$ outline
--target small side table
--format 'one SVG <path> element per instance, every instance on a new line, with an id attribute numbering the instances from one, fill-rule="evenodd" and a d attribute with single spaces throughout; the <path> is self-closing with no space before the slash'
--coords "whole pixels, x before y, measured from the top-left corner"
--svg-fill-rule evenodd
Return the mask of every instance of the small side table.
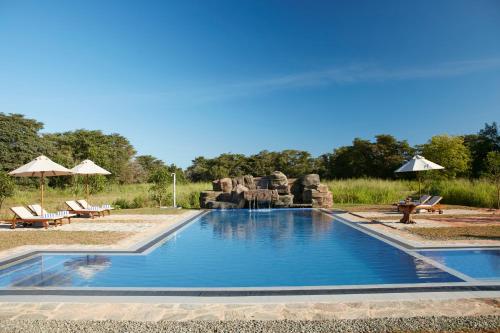
<path id="1" fill-rule="evenodd" d="M 417 206 L 416 204 L 412 202 L 407 202 L 409 203 L 400 204 L 401 210 L 402 208 L 403 215 L 402 219 L 399 221 L 402 223 L 408 224 L 412 224 L 415 223 L 412 218 L 411 215 L 415 210 Z"/>

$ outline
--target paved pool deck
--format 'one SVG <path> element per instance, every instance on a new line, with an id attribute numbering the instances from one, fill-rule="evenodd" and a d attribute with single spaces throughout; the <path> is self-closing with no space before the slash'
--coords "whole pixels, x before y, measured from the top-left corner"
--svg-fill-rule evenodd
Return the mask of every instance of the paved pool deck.
<path id="1" fill-rule="evenodd" d="M 54 295 L 47 294 L 15 295 L 0 295 L 0 320 L 115 320 L 152 321 L 173 320 L 177 321 L 206 320 L 212 321 L 225 320 L 312 320 L 351 319 L 450 316 L 450 317 L 487 315 L 500 316 L 500 291 L 494 290 L 483 291 L 471 289 L 467 291 L 401 292 L 357 294 L 257 296 L 207 297 L 171 296 L 136 296 L 130 295 L 114 296 Z M 85 226 L 85 231 L 89 228 L 107 228 L 114 223 L 117 228 L 122 224 L 129 229 L 134 222 L 141 225 L 135 236 L 111 246 L 73 246 L 70 251 L 133 251 L 146 247 L 160 235 L 202 213 L 198 211 L 188 211 L 183 214 L 168 217 L 162 216 L 114 216 L 94 222 L 88 222 L 93 226 Z M 22 249 L 12 250 L 8 254 L 0 253 L 1 258 L 11 258 L 34 251 L 68 251 L 68 246 L 37 246 Z M 365 224 L 366 220 L 349 214 L 338 214 L 337 216 L 352 223 Z M 72 228 L 82 228 L 82 224 L 76 222 Z M 149 221 L 151 226 L 144 228 L 144 221 Z"/>
<path id="2" fill-rule="evenodd" d="M 255 297 L 207 298 L 163 297 L 122 298 L 118 297 L 25 297 L 0 297 L 0 320 L 123 320 L 146 321 L 177 320 L 181 321 L 202 320 L 316 320 L 343 319 L 398 318 L 445 316 L 451 317 L 488 315 L 500 316 L 500 292 L 474 293 L 432 293 L 376 295 L 320 296 Z"/>

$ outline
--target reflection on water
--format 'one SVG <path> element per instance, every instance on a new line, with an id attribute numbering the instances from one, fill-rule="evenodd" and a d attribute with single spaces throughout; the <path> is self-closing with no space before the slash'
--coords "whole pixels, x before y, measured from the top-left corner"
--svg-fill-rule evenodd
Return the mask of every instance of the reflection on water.
<path id="1" fill-rule="evenodd" d="M 111 261 L 108 256 L 98 255 L 87 255 L 83 257 L 79 257 L 69 260 L 64 263 L 66 270 L 72 271 L 76 273 L 80 277 L 86 280 L 92 279 L 97 273 L 106 269 L 111 266 Z"/>
<path id="2" fill-rule="evenodd" d="M 297 235 L 301 235 L 306 240 L 312 240 L 325 237 L 332 228 L 331 217 L 323 213 L 297 210 L 284 210 L 282 214 L 273 214 L 272 211 L 264 210 L 260 211 L 249 211 L 248 215 L 243 215 L 234 211 L 221 211 L 222 217 L 218 214 L 209 214 L 201 221 L 201 228 L 212 228 L 214 237 L 219 239 L 250 240 L 261 239 L 262 237 L 267 238 L 277 243 L 276 241 L 289 239 Z M 305 219 L 308 223 L 303 223 Z"/>
<path id="3" fill-rule="evenodd" d="M 5 274 L 12 275 L 11 280 L 11 285 L 16 287 L 29 286 L 69 286 L 80 285 L 83 281 L 93 279 L 98 273 L 107 269 L 111 266 L 111 260 L 108 256 L 100 255 L 89 255 L 73 257 L 61 256 L 54 255 L 52 256 L 40 256 L 35 258 L 28 263 L 24 264 L 23 274 Z"/>

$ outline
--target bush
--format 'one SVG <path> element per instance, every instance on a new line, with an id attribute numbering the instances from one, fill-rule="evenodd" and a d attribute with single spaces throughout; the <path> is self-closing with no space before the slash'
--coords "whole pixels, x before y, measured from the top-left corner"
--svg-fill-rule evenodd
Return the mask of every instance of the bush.
<path id="1" fill-rule="evenodd" d="M 6 172 L 0 171 L 0 210 L 2 206 L 5 199 L 13 196 L 15 192 L 15 184 L 10 176 L 5 173 Z"/>
<path id="2" fill-rule="evenodd" d="M 142 195 L 134 198 L 131 204 L 132 207 L 130 208 L 141 208 L 148 207 L 152 206 L 147 196 L 142 196 Z"/>
<path id="3" fill-rule="evenodd" d="M 113 201 L 112 205 L 118 209 L 131 209 L 131 203 L 129 200 L 122 198 L 120 198 Z"/>
<path id="4" fill-rule="evenodd" d="M 128 200 L 124 198 L 120 198 L 116 200 L 113 202 L 113 206 L 114 206 L 120 209 L 135 209 L 140 208 L 151 207 L 152 205 L 147 196 L 141 195 L 135 197 L 131 200 Z"/>

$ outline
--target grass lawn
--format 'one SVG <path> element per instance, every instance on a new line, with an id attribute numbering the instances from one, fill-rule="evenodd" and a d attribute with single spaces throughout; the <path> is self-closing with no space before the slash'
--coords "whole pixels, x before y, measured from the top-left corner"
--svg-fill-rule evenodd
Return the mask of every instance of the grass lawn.
<path id="1" fill-rule="evenodd" d="M 500 240 L 500 226 L 495 225 L 493 226 L 480 226 L 458 227 L 448 227 L 426 228 L 408 228 L 407 230 L 412 233 L 420 236 L 427 239 L 436 240 L 463 239 L 481 239 Z"/>
<path id="2" fill-rule="evenodd" d="M 25 245 L 59 245 L 70 244 L 93 245 L 108 245 L 113 244 L 131 235 L 131 233 L 123 232 L 95 231 L 56 231 L 34 230 L 32 231 L 20 231 L 0 232 L 0 251 L 6 250 L 12 248 Z"/>
<path id="3" fill-rule="evenodd" d="M 163 208 L 138 208 L 136 209 L 124 209 L 114 210 L 112 211 L 112 215 L 116 214 L 117 215 L 128 215 L 128 214 L 132 215 L 136 214 L 143 215 L 177 215 L 186 212 L 186 210 L 185 209 Z"/>

